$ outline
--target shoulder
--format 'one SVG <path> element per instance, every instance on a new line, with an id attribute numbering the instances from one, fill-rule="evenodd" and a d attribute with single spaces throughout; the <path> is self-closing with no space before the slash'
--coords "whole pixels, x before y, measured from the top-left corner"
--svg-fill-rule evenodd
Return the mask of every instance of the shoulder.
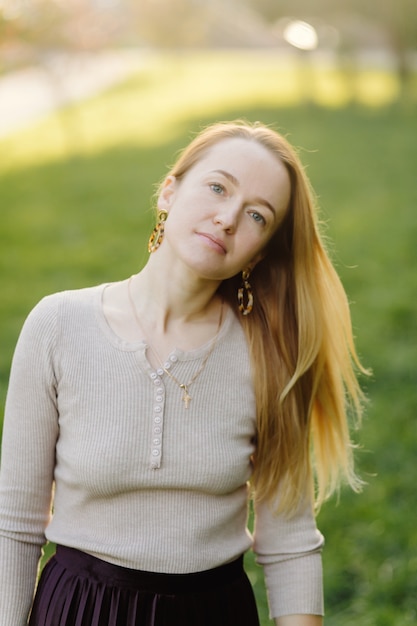
<path id="1" fill-rule="evenodd" d="M 43 297 L 30 312 L 28 318 L 37 318 L 42 319 L 50 316 L 55 317 L 63 312 L 75 309 L 83 310 L 93 307 L 106 285 L 102 284 L 97 286 L 74 290 L 68 290 L 54 293 Z"/>
<path id="2" fill-rule="evenodd" d="M 228 307 L 222 329 L 219 338 L 222 344 L 228 347 L 229 350 L 235 350 L 240 360 L 244 353 L 249 360 L 249 350 L 246 335 L 239 318 L 235 311 L 232 308 Z"/>
<path id="3" fill-rule="evenodd" d="M 59 325 L 64 324 L 70 320 L 80 319 L 87 314 L 88 311 L 93 311 L 103 289 L 104 285 L 97 286 L 75 290 L 68 290 L 51 294 L 44 297 L 32 308 L 25 321 L 22 330 L 22 334 L 30 333 L 38 336 L 51 335 L 55 334 Z"/>

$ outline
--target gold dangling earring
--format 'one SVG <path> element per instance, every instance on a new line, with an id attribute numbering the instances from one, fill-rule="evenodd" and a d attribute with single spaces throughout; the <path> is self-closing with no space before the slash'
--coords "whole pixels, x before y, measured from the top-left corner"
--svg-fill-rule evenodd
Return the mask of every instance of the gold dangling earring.
<path id="1" fill-rule="evenodd" d="M 152 232 L 148 242 L 148 253 L 154 253 L 161 244 L 163 240 L 164 234 L 165 222 L 168 216 L 168 212 L 165 210 L 159 210 L 157 218 L 157 224 Z"/>
<path id="2" fill-rule="evenodd" d="M 242 270 L 242 277 L 243 285 L 238 290 L 238 295 L 239 311 L 245 316 L 251 313 L 253 306 L 254 300 L 253 295 L 249 281 L 250 273 L 250 269 Z"/>

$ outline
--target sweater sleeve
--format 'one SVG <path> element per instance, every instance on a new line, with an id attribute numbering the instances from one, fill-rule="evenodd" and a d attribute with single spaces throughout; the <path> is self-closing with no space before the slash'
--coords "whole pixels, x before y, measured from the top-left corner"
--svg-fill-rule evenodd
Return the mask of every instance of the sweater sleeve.
<path id="1" fill-rule="evenodd" d="M 58 431 L 56 400 L 56 382 L 53 364 L 56 329 L 56 299 L 49 297 L 40 302 L 27 318 L 19 338 L 13 359 L 7 396 L 3 436 L 0 477 L 0 626 L 22 626 L 26 624 L 33 596 L 41 548 L 45 541 L 44 532 L 50 516 L 56 442 Z"/>
<path id="2" fill-rule="evenodd" d="M 300 614 L 323 615 L 323 599 L 321 551 L 325 540 L 317 528 L 311 502 L 304 500 L 295 514 L 291 517 L 274 513 L 271 506 L 264 502 L 255 504 L 254 550 L 257 556 L 257 561 L 264 569 L 271 619 L 286 615 Z"/>

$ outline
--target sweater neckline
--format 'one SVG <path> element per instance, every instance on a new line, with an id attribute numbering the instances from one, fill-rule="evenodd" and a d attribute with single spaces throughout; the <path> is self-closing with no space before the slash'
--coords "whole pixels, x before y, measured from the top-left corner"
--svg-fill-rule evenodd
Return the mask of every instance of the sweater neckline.
<path id="1" fill-rule="evenodd" d="M 139 339 L 135 341 L 128 341 L 119 336 L 110 326 L 105 316 L 102 303 L 104 291 L 111 283 L 103 283 L 97 287 L 94 300 L 94 307 L 97 320 L 100 328 L 109 342 L 118 349 L 127 352 L 142 352 L 144 356 L 149 346 L 145 339 Z M 198 347 L 189 351 L 184 350 L 179 347 L 175 347 L 167 357 L 173 361 L 179 360 L 184 361 L 198 359 L 205 355 L 212 345 L 212 339 Z M 223 321 L 217 337 L 217 343 L 221 341 L 227 334 L 235 318 L 235 314 L 231 308 L 227 306 L 223 317 Z"/>

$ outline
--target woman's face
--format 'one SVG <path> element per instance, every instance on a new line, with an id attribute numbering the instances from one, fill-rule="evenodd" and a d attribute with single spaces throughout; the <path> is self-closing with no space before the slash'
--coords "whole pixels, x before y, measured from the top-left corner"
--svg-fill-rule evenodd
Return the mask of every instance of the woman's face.
<path id="1" fill-rule="evenodd" d="M 211 147 L 197 163 L 179 180 L 168 176 L 159 198 L 158 208 L 168 210 L 168 216 L 165 227 L 164 245 L 166 253 L 173 253 L 172 260 L 180 260 L 202 277 L 218 280 L 229 278 L 248 267 L 252 267 L 259 261 L 268 242 L 285 216 L 290 197 L 290 179 L 287 171 L 280 159 L 258 142 L 240 138 L 232 138 L 223 140 Z"/>

